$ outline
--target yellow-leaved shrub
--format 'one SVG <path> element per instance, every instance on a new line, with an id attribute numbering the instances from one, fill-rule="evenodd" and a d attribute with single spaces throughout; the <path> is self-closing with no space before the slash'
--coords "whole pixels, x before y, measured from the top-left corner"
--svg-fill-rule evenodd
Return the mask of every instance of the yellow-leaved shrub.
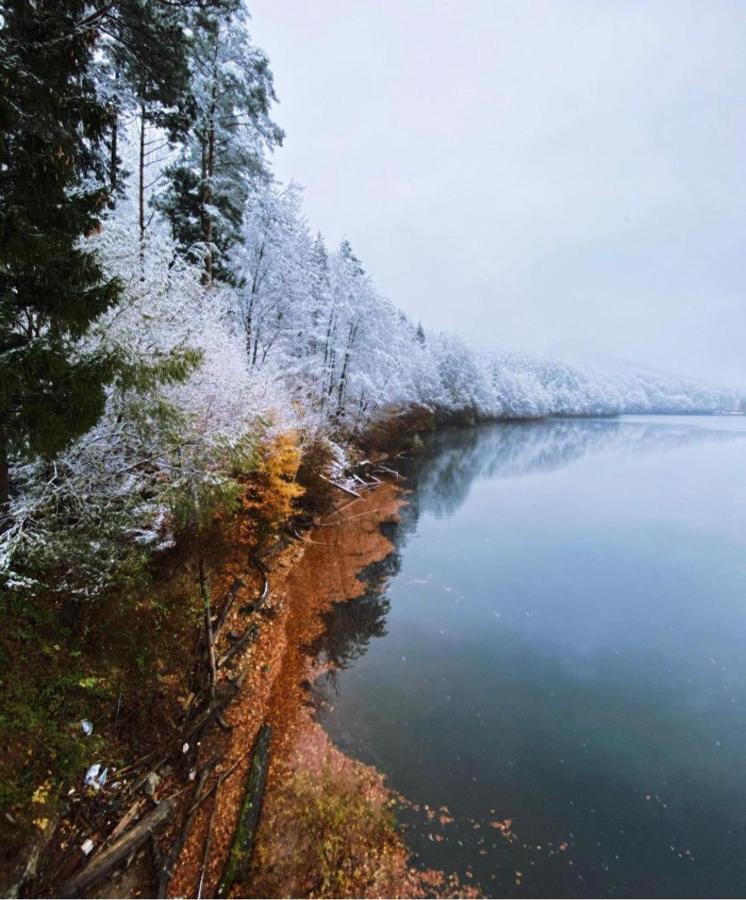
<path id="1" fill-rule="evenodd" d="M 302 486 L 295 481 L 301 461 L 301 453 L 296 435 L 292 432 L 281 434 L 259 447 L 259 458 L 256 470 L 241 480 L 243 488 L 239 498 L 237 522 L 237 537 L 243 543 L 254 546 L 258 545 L 296 512 L 296 502 L 304 492 Z"/>

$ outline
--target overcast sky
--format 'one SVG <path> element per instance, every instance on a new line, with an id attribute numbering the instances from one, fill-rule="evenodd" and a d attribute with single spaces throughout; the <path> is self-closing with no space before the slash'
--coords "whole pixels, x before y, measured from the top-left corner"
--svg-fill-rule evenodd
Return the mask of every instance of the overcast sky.
<path id="1" fill-rule="evenodd" d="M 276 153 L 277 176 L 305 185 L 307 218 L 333 245 L 346 235 L 382 293 L 427 327 L 453 329 L 468 338 L 502 347 L 565 355 L 596 354 L 746 385 L 746 0 L 639 0 L 249 0 L 255 40 L 271 57 L 280 102 L 275 117 L 287 133 L 285 147 Z"/>

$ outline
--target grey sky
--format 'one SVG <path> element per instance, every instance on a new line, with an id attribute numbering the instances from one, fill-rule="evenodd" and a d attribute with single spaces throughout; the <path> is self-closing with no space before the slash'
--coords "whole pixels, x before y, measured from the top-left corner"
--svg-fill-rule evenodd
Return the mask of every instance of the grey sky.
<path id="1" fill-rule="evenodd" d="M 249 0 L 255 41 L 271 55 L 280 102 L 275 116 L 287 132 L 286 146 L 276 156 L 277 174 L 305 185 L 308 220 L 334 243 L 346 235 L 385 295 L 426 326 L 456 330 L 468 338 L 503 347 L 569 355 L 591 352 L 746 385 L 746 2 L 625 0 L 316 0 Z"/>

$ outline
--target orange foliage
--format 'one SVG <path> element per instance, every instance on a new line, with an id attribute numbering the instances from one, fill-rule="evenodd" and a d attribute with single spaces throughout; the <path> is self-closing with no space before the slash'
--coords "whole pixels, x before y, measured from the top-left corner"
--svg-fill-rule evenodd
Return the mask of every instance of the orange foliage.
<path id="1" fill-rule="evenodd" d="M 239 499 L 236 527 L 238 540 L 245 544 L 255 546 L 285 522 L 296 512 L 295 503 L 303 493 L 303 488 L 295 481 L 301 459 L 301 454 L 295 434 L 281 434 L 260 448 L 258 466 L 254 472 L 242 479 L 243 489 Z"/>

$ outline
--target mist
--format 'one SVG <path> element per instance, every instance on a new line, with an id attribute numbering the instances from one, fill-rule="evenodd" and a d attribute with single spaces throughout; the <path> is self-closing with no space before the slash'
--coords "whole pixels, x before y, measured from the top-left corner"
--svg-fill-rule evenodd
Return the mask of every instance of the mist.
<path id="1" fill-rule="evenodd" d="M 304 185 L 308 218 L 334 244 L 346 236 L 382 292 L 426 328 L 454 330 L 468 339 L 499 348 L 638 364 L 739 386 L 746 385 L 744 283 L 746 129 L 742 110 L 746 79 L 746 6 L 738 2 L 532 2 L 477 0 L 432 3 L 421 0 L 329 0 L 321 5 L 293 0 L 253 0 L 253 38 L 271 57 L 280 102 L 275 118 L 288 134 L 273 163 L 278 177 Z"/>

